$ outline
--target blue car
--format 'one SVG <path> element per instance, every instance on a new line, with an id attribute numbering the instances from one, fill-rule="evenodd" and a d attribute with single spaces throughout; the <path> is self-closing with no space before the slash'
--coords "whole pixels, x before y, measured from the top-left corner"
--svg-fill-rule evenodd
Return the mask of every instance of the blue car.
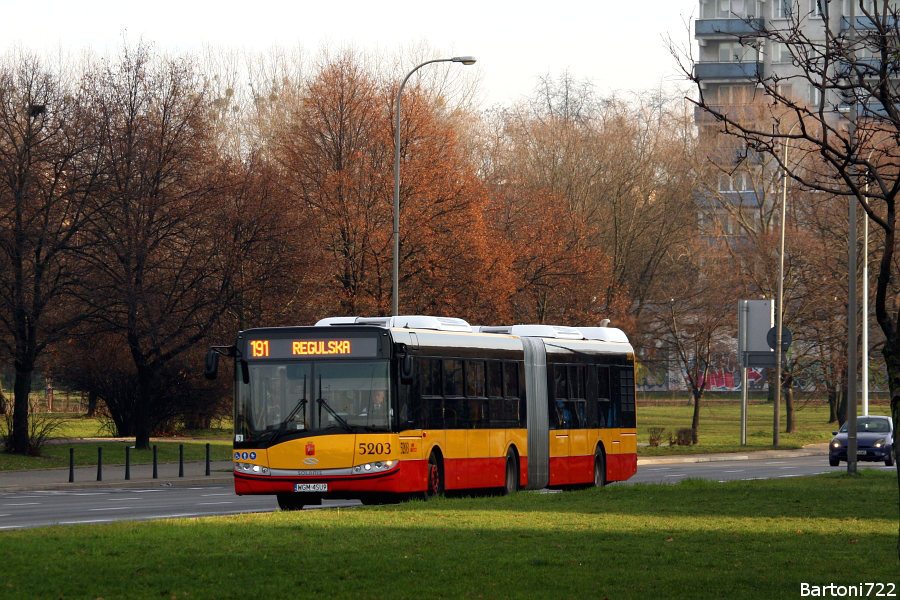
<path id="1" fill-rule="evenodd" d="M 893 428 L 891 418 L 886 416 L 866 416 L 857 418 L 857 461 L 884 461 L 886 466 L 893 466 L 894 462 L 893 451 Z M 846 421 L 838 432 L 832 432 L 835 436 L 830 444 L 829 453 L 829 465 L 838 466 L 841 461 L 847 461 L 847 439 L 848 425 Z"/>

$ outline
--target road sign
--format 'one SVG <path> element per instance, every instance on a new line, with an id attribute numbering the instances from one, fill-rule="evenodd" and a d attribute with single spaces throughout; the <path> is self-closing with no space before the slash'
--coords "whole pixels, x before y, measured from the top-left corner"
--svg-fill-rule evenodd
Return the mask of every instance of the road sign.
<path id="1" fill-rule="evenodd" d="M 786 326 L 782 326 L 782 352 L 786 352 L 792 344 L 792 333 Z M 776 328 L 772 327 L 767 333 L 766 340 L 770 348 L 775 349 L 776 343 Z"/>

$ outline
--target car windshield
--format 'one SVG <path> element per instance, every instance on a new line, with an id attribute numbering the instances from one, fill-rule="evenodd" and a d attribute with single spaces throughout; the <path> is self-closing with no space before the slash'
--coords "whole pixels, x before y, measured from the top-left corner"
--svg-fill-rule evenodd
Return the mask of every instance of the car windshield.
<path id="1" fill-rule="evenodd" d="M 884 418 L 867 418 L 863 417 L 857 419 L 857 433 L 864 433 L 868 432 L 873 433 L 889 433 L 891 430 L 891 425 L 888 419 Z M 847 433 L 849 424 L 846 421 L 840 429 L 840 433 Z"/>
<path id="2" fill-rule="evenodd" d="M 241 441 L 272 441 L 287 433 L 334 431 L 388 431 L 390 427 L 390 415 L 389 361 L 345 361 L 337 362 L 254 363 L 249 366 L 250 383 L 245 385 L 240 376 L 236 377 L 237 399 L 235 406 L 235 437 Z"/>

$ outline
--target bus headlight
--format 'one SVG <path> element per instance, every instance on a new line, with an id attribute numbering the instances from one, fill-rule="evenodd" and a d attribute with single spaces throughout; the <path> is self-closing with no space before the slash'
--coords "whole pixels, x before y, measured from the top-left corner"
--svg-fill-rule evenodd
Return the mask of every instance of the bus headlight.
<path id="1" fill-rule="evenodd" d="M 367 463 L 353 467 L 353 474 L 364 473 L 375 473 L 388 471 L 396 467 L 397 461 L 390 460 L 386 461 L 379 461 L 372 463 Z"/>

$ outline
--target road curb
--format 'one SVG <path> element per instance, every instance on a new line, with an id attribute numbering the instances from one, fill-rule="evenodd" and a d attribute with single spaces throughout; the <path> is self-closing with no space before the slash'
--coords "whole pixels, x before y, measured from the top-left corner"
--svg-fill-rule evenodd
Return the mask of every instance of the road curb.
<path id="1" fill-rule="evenodd" d="M 744 453 L 705 455 L 686 455 L 663 457 L 653 457 L 639 458 L 637 462 L 638 466 L 666 464 L 680 464 L 710 462 L 754 460 L 815 456 L 827 457 L 827 444 L 822 444 L 823 448 L 807 448 L 795 450 L 767 450 Z"/>

